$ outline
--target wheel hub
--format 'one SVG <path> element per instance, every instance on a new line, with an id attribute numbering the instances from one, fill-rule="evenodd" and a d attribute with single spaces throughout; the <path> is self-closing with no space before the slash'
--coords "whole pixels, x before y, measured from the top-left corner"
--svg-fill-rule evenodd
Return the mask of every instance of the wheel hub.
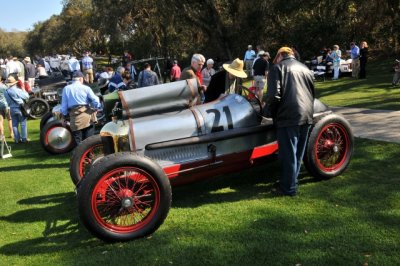
<path id="1" fill-rule="evenodd" d="M 333 148 L 334 153 L 338 153 L 339 152 L 339 148 L 338 145 L 334 145 Z"/>
<path id="2" fill-rule="evenodd" d="M 133 206 L 133 199 L 130 197 L 126 197 L 124 198 L 123 198 L 121 202 L 121 206 L 124 208 L 129 208 Z"/>
<path id="3" fill-rule="evenodd" d="M 50 145 L 57 149 L 64 149 L 69 146 L 72 140 L 72 135 L 68 130 L 68 129 L 61 127 L 54 127 L 48 135 L 48 141 L 49 145 Z"/>

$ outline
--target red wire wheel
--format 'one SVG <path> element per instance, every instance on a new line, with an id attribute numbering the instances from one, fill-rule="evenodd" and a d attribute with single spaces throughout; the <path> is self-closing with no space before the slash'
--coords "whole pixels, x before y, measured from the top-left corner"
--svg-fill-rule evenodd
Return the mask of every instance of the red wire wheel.
<path id="1" fill-rule="evenodd" d="M 87 174 L 94 163 L 104 156 L 103 145 L 100 135 L 94 135 L 82 141 L 74 150 L 71 156 L 70 161 L 70 175 L 73 182 L 76 186 L 80 182 L 83 177 Z"/>
<path id="2" fill-rule="evenodd" d="M 348 166 L 353 152 L 354 138 L 349 123 L 342 117 L 335 114 L 329 114 L 317 122 L 312 129 L 310 134 L 305 156 L 304 161 L 306 167 L 311 174 L 316 177 L 325 179 L 337 176 L 344 172 Z"/>
<path id="3" fill-rule="evenodd" d="M 138 156 L 131 153 L 123 152 L 122 153 L 112 154 L 104 157 L 92 168 L 84 179 L 78 189 L 78 205 L 80 216 L 84 224 L 89 231 L 96 236 L 106 241 L 126 241 L 146 236 L 154 232 L 162 224 L 166 217 L 170 207 L 172 195 L 169 181 L 162 169 L 154 162 L 147 158 Z"/>

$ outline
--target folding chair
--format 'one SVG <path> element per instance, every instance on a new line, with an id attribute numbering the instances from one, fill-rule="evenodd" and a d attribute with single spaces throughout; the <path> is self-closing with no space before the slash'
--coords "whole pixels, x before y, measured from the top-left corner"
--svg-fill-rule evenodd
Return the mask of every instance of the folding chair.
<path id="1" fill-rule="evenodd" d="M 314 76 L 315 80 L 325 81 L 326 71 L 326 66 L 320 65 L 318 65 L 314 71 Z"/>

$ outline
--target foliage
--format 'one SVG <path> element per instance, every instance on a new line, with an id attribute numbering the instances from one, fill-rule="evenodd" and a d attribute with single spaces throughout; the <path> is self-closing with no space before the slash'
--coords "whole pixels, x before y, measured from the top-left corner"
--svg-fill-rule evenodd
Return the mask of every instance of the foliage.
<path id="1" fill-rule="evenodd" d="M 186 58 L 195 52 L 201 52 L 210 57 L 226 60 L 236 57 L 242 57 L 247 44 L 260 45 L 264 49 L 273 52 L 282 45 L 296 45 L 304 57 L 312 56 L 323 47 L 338 44 L 344 49 L 349 49 L 349 44 L 352 40 L 359 42 L 367 40 L 373 48 L 383 50 L 388 54 L 400 52 L 399 47 L 400 5 L 399 1 L 387 0 L 381 1 L 365 0 L 340 1 L 325 0 L 321 1 L 311 0 L 268 1 L 258 0 L 249 1 L 229 0 L 183 0 L 179 1 L 155 0 L 142 1 L 102 0 L 64 0 L 61 14 L 41 23 L 37 23 L 28 35 L 26 46 L 30 53 L 70 52 L 77 53 L 89 49 L 97 52 L 119 54 L 125 49 L 134 52 L 137 59 L 156 55 L 165 57 Z"/>
<path id="2" fill-rule="evenodd" d="M 23 46 L 23 43 L 27 34 L 26 32 L 6 32 L 1 29 L 0 30 L 0 57 L 3 58 L 10 56 L 13 56 L 24 57 L 26 54 L 25 50 Z"/>

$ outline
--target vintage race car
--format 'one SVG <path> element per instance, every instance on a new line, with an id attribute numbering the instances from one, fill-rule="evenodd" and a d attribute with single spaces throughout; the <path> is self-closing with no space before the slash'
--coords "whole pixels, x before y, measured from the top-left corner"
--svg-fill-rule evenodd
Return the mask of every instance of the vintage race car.
<path id="1" fill-rule="evenodd" d="M 71 158 L 70 171 L 73 182 L 77 185 L 77 193 L 79 214 L 83 223 L 92 234 L 106 241 L 124 241 L 146 236 L 154 232 L 163 223 L 170 209 L 172 197 L 171 185 L 180 185 L 200 179 L 244 169 L 276 159 L 279 151 L 273 121 L 262 116 L 261 103 L 254 97 L 246 97 L 236 94 L 224 95 L 212 102 L 205 104 L 198 104 L 199 96 L 195 80 L 186 80 L 166 84 L 115 93 L 105 98 L 106 105 L 113 106 L 113 121 L 108 123 L 101 129 L 100 134 L 84 141 L 75 149 Z M 315 99 L 314 110 L 314 124 L 308 140 L 304 163 L 311 175 L 320 178 L 330 178 L 341 174 L 348 167 L 353 150 L 353 136 L 349 123 L 342 117 L 333 113 L 327 106 Z"/>

